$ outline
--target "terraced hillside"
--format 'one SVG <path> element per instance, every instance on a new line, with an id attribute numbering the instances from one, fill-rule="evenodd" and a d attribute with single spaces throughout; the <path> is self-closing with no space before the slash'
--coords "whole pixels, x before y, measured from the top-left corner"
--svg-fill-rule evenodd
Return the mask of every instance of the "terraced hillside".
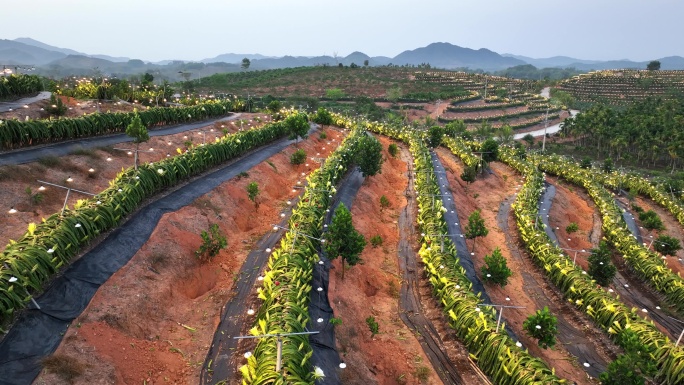
<path id="1" fill-rule="evenodd" d="M 684 71 L 672 70 L 666 71 L 626 70 L 610 70 L 596 71 L 576 76 L 560 83 L 559 89 L 568 92 L 579 102 L 589 103 L 598 102 L 615 105 L 622 105 L 652 97 L 671 99 L 676 95 L 681 95 L 684 90 Z"/>
<path id="2" fill-rule="evenodd" d="M 561 118 L 566 117 L 567 113 L 563 112 L 560 107 L 552 106 L 547 99 L 538 95 L 517 91 L 513 91 L 506 97 L 501 98 L 496 96 L 464 101 L 456 100 L 448 107 L 443 115 L 439 117 L 439 122 L 446 123 L 461 120 L 472 128 L 488 123 L 493 128 L 499 128 L 507 124 L 513 129 L 522 129 L 547 122 L 553 122 Z"/>

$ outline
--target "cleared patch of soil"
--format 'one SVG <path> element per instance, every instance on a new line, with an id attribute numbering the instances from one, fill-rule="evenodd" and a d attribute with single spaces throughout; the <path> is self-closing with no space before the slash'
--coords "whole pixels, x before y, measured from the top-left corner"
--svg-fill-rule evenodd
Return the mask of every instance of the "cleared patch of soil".
<path id="1" fill-rule="evenodd" d="M 230 297 L 239 268 L 255 241 L 270 230 L 270 225 L 293 195 L 290 188 L 302 175 L 317 168 L 318 164 L 291 166 L 290 156 L 297 148 L 292 146 L 250 170 L 247 177 L 233 179 L 178 211 L 164 215 L 149 239 L 128 264 L 112 276 L 98 291 L 85 311 L 70 327 L 56 353 L 73 357 L 86 366 L 85 372 L 74 384 L 196 384 L 199 380 L 199 374 L 217 325 L 222 307 Z M 201 243 L 200 232 L 208 229 L 211 223 L 217 223 L 228 239 L 228 247 L 208 263 L 200 264 L 193 255 Z M 298 144 L 311 156 L 317 153 L 326 156 L 338 142 L 327 142 L 338 135 L 334 130 L 326 129 L 328 139 L 320 139 L 318 133 Z M 255 180 L 260 186 L 259 209 L 247 198 L 246 185 Z M 54 375 L 43 371 L 34 384 L 65 384 Z"/>
<path id="2" fill-rule="evenodd" d="M 597 248 L 601 239 L 601 218 L 594 203 L 583 189 L 553 177 L 547 176 L 547 181 L 556 187 L 556 194 L 553 199 L 549 216 L 549 223 L 555 233 L 562 248 L 581 251 L 576 253 L 576 263 L 581 266 L 584 270 L 588 270 L 588 258 L 591 248 Z M 568 232 L 567 228 L 572 223 L 576 223 L 579 229 L 575 232 Z M 566 254 L 574 258 L 575 252 L 566 249 Z"/>

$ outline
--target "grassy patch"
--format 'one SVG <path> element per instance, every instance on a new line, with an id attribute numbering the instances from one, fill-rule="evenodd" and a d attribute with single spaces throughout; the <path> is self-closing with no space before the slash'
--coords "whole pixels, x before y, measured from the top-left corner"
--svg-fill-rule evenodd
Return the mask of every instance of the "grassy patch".
<path id="1" fill-rule="evenodd" d="M 15 178 L 16 177 L 23 174 L 20 167 L 16 165 L 9 165 L 7 166 L 3 166 L 0 170 L 0 181 L 10 180 L 14 180 Z"/>
<path id="2" fill-rule="evenodd" d="M 43 166 L 52 168 L 60 166 L 62 162 L 60 158 L 55 156 L 46 156 L 38 159 L 37 162 Z"/>
<path id="3" fill-rule="evenodd" d="M 158 271 L 167 266 L 170 260 L 170 256 L 168 254 L 161 252 L 157 252 L 151 255 L 150 256 L 148 260 L 149 260 L 150 265 L 154 270 Z"/>
<path id="4" fill-rule="evenodd" d="M 200 209 L 200 210 L 207 209 L 211 210 L 216 216 L 220 216 L 221 212 L 222 212 L 221 208 L 215 205 L 210 199 L 206 198 L 198 198 L 192 205 Z"/>
<path id="5" fill-rule="evenodd" d="M 44 369 L 45 369 L 49 372 L 56 374 L 59 378 L 71 384 L 73 384 L 75 380 L 85 372 L 86 366 L 75 358 L 62 354 L 54 354 L 43 359 L 41 363 Z"/>
<path id="6" fill-rule="evenodd" d="M 422 365 L 417 367 L 414 373 L 414 376 L 423 383 L 427 382 L 429 378 L 430 373 L 430 369 L 427 367 Z"/>
<path id="7" fill-rule="evenodd" d="M 70 155 L 82 156 L 86 156 L 95 159 L 99 159 L 99 157 L 94 149 L 84 148 L 80 148 L 70 152 Z"/>

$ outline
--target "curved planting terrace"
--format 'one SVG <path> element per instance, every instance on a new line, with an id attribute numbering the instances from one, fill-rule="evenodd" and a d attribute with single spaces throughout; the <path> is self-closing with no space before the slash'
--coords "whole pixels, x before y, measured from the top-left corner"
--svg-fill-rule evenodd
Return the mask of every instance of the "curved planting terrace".
<path id="1" fill-rule="evenodd" d="M 568 92 L 580 102 L 589 102 L 604 101 L 613 105 L 623 105 L 650 97 L 656 97 L 666 99 L 670 98 L 673 90 L 681 92 L 684 88 L 684 71 L 656 71 L 624 69 L 620 70 L 601 70 L 579 75 L 561 82 L 558 89 Z"/>
<path id="2" fill-rule="evenodd" d="M 591 278 L 578 266 L 573 265 L 572 258 L 557 247 L 551 245 L 550 240 L 544 231 L 537 228 L 534 219 L 539 215 L 537 203 L 543 183 L 543 175 L 532 162 L 518 158 L 512 150 L 504 149 L 500 154 L 500 159 L 514 168 L 524 175 L 526 180 L 513 206 L 521 236 L 535 262 L 545 270 L 549 278 L 564 294 L 566 298 L 587 314 L 600 327 L 614 337 L 627 327 L 636 333 L 643 344 L 650 346 L 654 349 L 654 358 L 658 367 L 657 378 L 664 383 L 677 384 L 684 381 L 684 373 L 680 370 L 684 357 L 684 349 L 680 346 L 675 346 L 671 340 L 658 331 L 651 321 L 646 320 L 637 314 L 635 309 L 629 309 L 610 293 L 597 287 Z"/>
<path id="3" fill-rule="evenodd" d="M 330 202 L 328 190 L 334 187 L 344 175 L 347 169 L 352 163 L 350 147 L 364 134 L 362 129 L 353 129 L 337 150 L 328 157 L 324 166 L 308 176 L 306 185 L 297 206 L 292 212 L 286 231 L 279 248 L 273 250 L 263 277 L 263 286 L 258 289 L 259 297 L 263 302 L 257 313 L 257 319 L 250 334 L 272 336 L 259 340 L 252 355 L 247 358 L 247 364 L 240 368 L 244 382 L 248 384 L 257 384 L 282 381 L 284 376 L 290 381 L 305 383 L 313 383 L 321 374 L 313 369 L 310 360 L 313 353 L 307 336 L 300 334 L 283 338 L 282 347 L 282 374 L 273 370 L 279 357 L 275 341 L 277 334 L 306 332 L 306 325 L 311 322 L 308 310 L 314 264 L 319 262 L 320 240 L 323 230 L 323 220 Z M 351 126 L 352 122 L 336 116 L 334 124 L 343 127 Z"/>
<path id="4" fill-rule="evenodd" d="M 127 126 L 131 123 L 134 113 L 96 113 L 76 118 L 61 118 L 55 119 L 22 121 L 14 119 L 6 120 L 0 120 L 0 149 L 6 150 L 102 135 L 125 132 Z M 209 118 L 225 115 L 232 111 L 244 110 L 244 105 L 239 101 L 233 102 L 207 102 L 196 106 L 188 107 L 152 108 L 137 112 L 144 126 L 153 129 L 154 127 L 205 120 Z"/>
<path id="5" fill-rule="evenodd" d="M 521 325 L 527 315 L 537 309 L 547 308 L 558 318 L 558 342 L 553 350 L 545 350 L 535 347 L 537 341 L 521 340 L 536 355 L 544 359 L 567 379 L 583 384 L 587 379 L 587 375 L 596 379 L 614 356 L 614 352 L 618 350 L 601 330 L 586 327 L 592 322 L 562 299 L 562 294 L 554 285 L 545 278 L 543 270 L 534 267 L 526 252 L 520 248 L 512 217 L 509 222 L 509 213 L 513 202 L 518 194 L 520 183 L 518 174 L 509 167 L 498 163 L 490 163 L 493 172 L 486 174 L 464 188 L 451 189 L 456 194 L 461 195 L 459 202 L 467 204 L 471 211 L 475 208 L 480 209 L 490 233 L 478 243 L 479 252 L 472 257 L 476 262 L 478 269 L 486 264 L 482 255 L 492 253 L 495 247 L 499 248 L 501 253 L 507 260 L 507 266 L 513 272 L 506 286 L 501 288 L 494 284 L 488 285 L 495 303 L 525 306 L 524 310 L 506 309 L 502 316 L 520 336 L 526 337 Z M 446 151 L 438 150 L 439 156 L 450 164 L 452 184 L 467 164 L 477 164 L 480 160 L 460 141 L 445 139 L 442 143 L 450 149 L 453 155 L 464 160 L 462 165 L 454 161 L 450 161 Z M 478 195 L 471 190 L 478 185 L 485 185 L 476 190 Z M 460 223 L 468 222 L 467 217 L 461 216 Z M 572 210 L 564 210 L 561 215 L 568 215 Z M 566 361 L 574 362 L 574 365 L 566 365 Z"/>
<path id="6" fill-rule="evenodd" d="M 420 213 L 418 217 L 418 226 L 425 235 L 419 254 L 422 259 L 435 295 L 442 304 L 451 326 L 469 350 L 480 368 L 497 383 L 505 384 L 520 383 L 563 383 L 544 363 L 519 347 L 506 333 L 496 332 L 496 320 L 492 311 L 475 311 L 481 299 L 472 292 L 472 285 L 463 268 L 459 265 L 455 247 L 450 239 L 444 239 L 444 248 L 429 245 L 441 243 L 443 237 L 429 234 L 447 234 L 448 227 L 442 216 L 443 208 L 440 200 L 433 202 L 429 195 L 439 193 L 437 179 L 433 171 L 430 155 L 421 138 L 407 129 L 397 129 L 371 123 L 367 128 L 379 133 L 408 142 L 414 159 L 414 169 L 416 173 L 416 185 L 417 193 L 424 196 L 418 198 Z"/>
<path id="7" fill-rule="evenodd" d="M 30 299 L 29 291 L 40 291 L 45 283 L 97 236 L 117 226 L 121 220 L 137 209 L 145 199 L 227 160 L 232 159 L 254 148 L 284 136 L 289 132 L 289 117 L 283 121 L 267 125 L 260 129 L 250 130 L 223 137 L 216 142 L 197 147 L 186 153 L 151 164 L 141 165 L 136 171 L 132 168 L 123 171 L 111 182 L 109 187 L 92 198 L 79 201 L 74 208 L 65 210 L 63 215 L 56 213 L 45 219 L 42 223 L 29 225 L 28 232 L 18 240 L 10 242 L 0 257 L 4 267 L 0 269 L 0 323 L 5 324 L 11 320 L 14 312 L 26 306 Z M 15 279 L 24 290 L 18 291 Z"/>
<path id="8" fill-rule="evenodd" d="M 533 156 L 530 160 L 542 169 L 566 179 L 585 188 L 596 204 L 600 211 L 603 218 L 603 229 L 606 238 L 623 256 L 628 265 L 644 280 L 665 297 L 667 301 L 680 315 L 684 313 L 684 282 L 679 274 L 673 272 L 656 252 L 650 250 L 635 238 L 625 224 L 622 214 L 622 210 L 616 203 L 611 193 L 595 182 L 594 173 L 590 170 L 581 168 L 575 163 L 565 158 L 557 157 Z"/>
<path id="9" fill-rule="evenodd" d="M 496 129 L 506 124 L 515 129 L 522 129 L 540 124 L 548 120 L 552 121 L 560 118 L 562 112 L 560 108 L 551 106 L 546 99 L 538 95 L 532 95 L 525 93 L 515 93 L 510 95 L 511 99 L 505 98 L 500 98 L 496 96 L 475 102 L 463 103 L 455 100 L 447 109 L 445 114 L 438 117 L 438 122 L 448 123 L 460 120 L 473 127 L 487 123 Z"/>

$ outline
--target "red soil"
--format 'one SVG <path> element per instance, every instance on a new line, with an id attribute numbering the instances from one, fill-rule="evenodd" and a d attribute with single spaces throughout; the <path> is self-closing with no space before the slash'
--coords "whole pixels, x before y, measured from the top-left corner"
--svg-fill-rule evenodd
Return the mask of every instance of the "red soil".
<path id="1" fill-rule="evenodd" d="M 162 384 L 197 384 L 200 370 L 217 326 L 222 306 L 229 300 L 236 274 L 255 240 L 270 230 L 270 224 L 294 193 L 281 187 L 295 184 L 303 172 L 310 173 L 318 164 L 292 166 L 288 160 L 295 147 L 290 147 L 250 170 L 248 177 L 230 180 L 180 210 L 164 215 L 147 242 L 127 264 L 110 278 L 98 291 L 82 315 L 75 320 L 56 353 L 73 357 L 87 366 L 85 372 L 74 384 Z M 206 265 L 198 263 L 193 254 L 202 242 L 198 234 L 212 223 L 218 223 L 230 245 Z M 298 146 L 310 154 L 327 155 L 339 141 L 329 142 L 314 134 Z M 246 185 L 255 180 L 260 185 L 259 210 L 247 198 Z M 59 384 L 66 383 L 55 375 L 44 371 L 34 383 L 39 384 Z M 329 140 L 338 135 L 333 130 L 327 129 Z"/>
<path id="2" fill-rule="evenodd" d="M 343 281 L 341 261 L 334 261 L 335 269 L 330 271 L 329 298 L 336 317 L 342 319 L 343 323 L 336 327 L 337 346 L 342 359 L 348 364 L 341 377 L 344 384 L 421 384 L 419 372 L 428 370 L 422 379 L 426 384 L 440 383 L 417 339 L 399 318 L 399 289 L 401 285 L 401 274 L 396 256 L 399 237 L 397 221 L 400 212 L 406 204 L 404 193 L 408 183 L 406 176 L 407 167 L 406 162 L 388 155 L 387 147 L 390 142 L 386 137 L 380 137 L 383 147 L 384 161 L 381 174 L 367 178 L 355 199 L 351 210 L 355 228 L 366 238 L 368 244 L 361 256 L 363 263 L 347 269 Z M 371 315 L 378 321 L 380 333 L 373 338 L 365 321 Z M 378 201 L 383 194 L 390 201 L 390 207 L 382 210 Z M 381 236 L 383 245 L 372 247 L 369 239 L 374 236 Z"/>

